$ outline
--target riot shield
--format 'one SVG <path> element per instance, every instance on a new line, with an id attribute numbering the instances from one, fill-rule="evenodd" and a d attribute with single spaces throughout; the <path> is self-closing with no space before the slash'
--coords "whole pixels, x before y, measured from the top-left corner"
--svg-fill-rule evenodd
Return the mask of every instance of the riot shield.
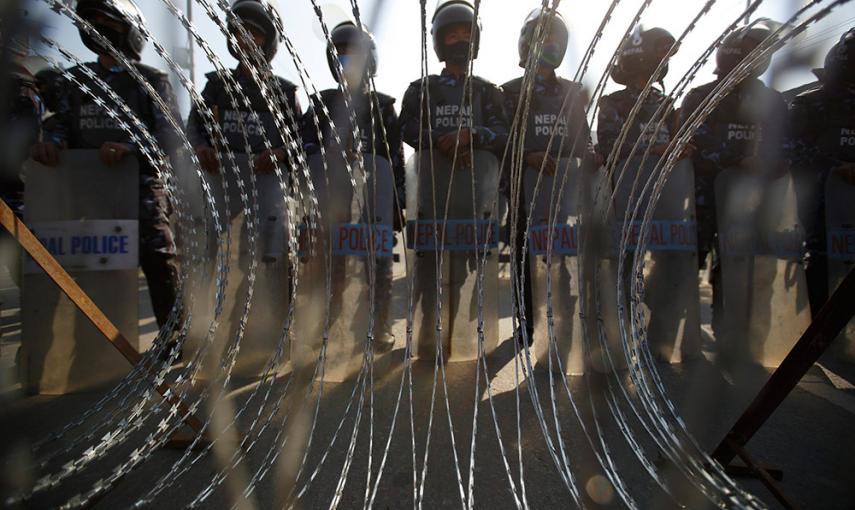
<path id="1" fill-rule="evenodd" d="M 498 332 L 498 223 L 492 211 L 498 188 L 498 162 L 491 152 L 475 150 L 472 169 L 462 167 L 460 161 L 454 169 L 450 160 L 437 151 L 423 151 L 414 155 L 407 163 L 407 250 L 414 278 L 414 340 L 417 356 L 433 360 L 439 347 L 450 362 L 476 359 L 478 355 L 478 322 L 483 321 L 483 354 L 488 354 L 496 347 Z"/>
<path id="2" fill-rule="evenodd" d="M 855 209 L 852 205 L 855 200 L 855 185 L 836 172 L 833 172 L 826 181 L 825 194 L 829 288 L 832 292 L 842 281 L 855 263 Z M 855 320 L 852 320 L 832 345 L 831 349 L 839 359 L 850 362 L 855 362 Z"/>
<path id="3" fill-rule="evenodd" d="M 440 265 L 443 241 L 442 230 L 431 219 L 444 217 L 445 204 L 451 182 L 449 169 L 439 167 L 443 165 L 451 166 L 441 155 L 426 151 L 412 155 L 406 165 L 406 202 L 407 224 L 406 232 L 408 265 L 412 272 L 413 312 L 412 335 L 413 348 L 417 357 L 424 359 L 433 359 L 437 354 L 438 345 L 448 355 L 451 343 L 449 320 L 450 300 L 450 267 L 447 262 Z"/>
<path id="4" fill-rule="evenodd" d="M 534 322 L 534 355 L 539 365 L 548 366 L 551 342 L 560 360 L 560 365 L 567 374 L 578 375 L 584 373 L 584 350 L 579 305 L 578 267 L 580 199 L 581 170 L 579 159 L 559 159 L 555 175 L 540 174 L 538 169 L 526 168 L 523 178 L 526 209 L 531 213 L 531 223 L 528 233 L 528 263 L 530 267 L 533 309 L 525 312 Z M 558 363 L 553 360 L 553 369 L 558 370 Z M 553 322 L 550 335 L 549 316 Z M 547 256 L 551 243 L 551 257 Z"/>
<path id="5" fill-rule="evenodd" d="M 258 205 L 258 231 L 256 250 L 256 276 L 251 306 L 233 373 L 235 377 L 254 378 L 262 375 L 281 335 L 288 306 L 288 263 L 285 251 L 287 244 L 285 240 L 288 216 L 278 176 L 270 174 L 256 174 Z M 249 286 L 250 255 L 247 218 L 244 212 L 236 177 L 231 169 L 208 177 L 222 228 L 230 226 L 230 242 L 225 244 L 225 231 L 218 240 L 214 231 L 212 217 L 208 217 L 206 223 L 208 230 L 208 249 L 213 249 L 205 268 L 195 273 L 190 288 L 200 290 L 194 294 L 193 321 L 186 351 L 192 355 L 206 335 L 212 319 L 215 305 L 216 279 L 214 259 L 217 250 L 228 250 L 228 277 L 223 308 L 214 340 L 214 347 L 210 349 L 206 368 L 214 374 L 219 370 L 219 362 L 227 345 L 232 343 L 239 329 Z M 252 170 L 248 155 L 234 154 L 248 199 L 252 201 L 249 177 Z M 228 211 L 225 205 L 226 190 L 229 198 Z"/>
<path id="6" fill-rule="evenodd" d="M 326 340 L 323 379 L 338 383 L 354 376 L 361 366 L 368 341 L 371 298 L 371 281 L 374 280 L 374 297 L 373 334 L 376 341 L 389 341 L 383 336 L 391 329 L 389 314 L 392 272 L 394 180 L 390 163 L 385 158 L 364 154 L 362 168 L 354 163 L 352 177 L 345 161 L 338 155 L 328 151 L 326 159 L 317 154 L 310 158 L 309 164 L 320 216 L 314 223 L 303 221 L 301 232 L 297 312 L 295 324 L 294 360 L 303 368 L 313 367 Z M 310 192 L 305 183 L 301 186 L 305 202 L 312 201 Z M 324 330 L 328 324 L 329 336 L 324 340 Z M 308 213 L 310 205 L 306 202 L 304 209 Z"/>
<path id="7" fill-rule="evenodd" d="M 395 202 L 395 178 L 391 163 L 383 157 L 365 154 L 363 159 L 367 175 L 367 189 L 364 195 L 367 199 L 367 206 L 361 217 L 361 225 L 374 225 L 374 231 L 383 234 L 377 238 L 381 246 L 375 248 L 375 315 L 374 336 L 376 342 L 391 346 L 396 341 L 392 332 L 393 321 L 390 315 L 391 307 L 394 258 L 393 251 L 394 246 Z M 367 252 L 361 250 L 357 252 L 363 264 L 368 264 L 369 260 Z"/>
<path id="8" fill-rule="evenodd" d="M 789 175 L 768 177 L 746 168 L 737 167 L 724 170 L 716 179 L 715 185 L 719 246 L 721 261 L 725 337 L 718 340 L 719 355 L 730 364 L 753 363 L 768 367 L 777 367 L 811 322 L 804 269 L 801 263 L 804 230 L 798 220 L 793 180 Z"/>
<path id="9" fill-rule="evenodd" d="M 257 249 L 261 260 L 265 262 L 277 262 L 284 258 L 286 251 L 285 237 L 287 230 L 286 225 L 288 216 L 285 195 L 282 190 L 278 176 L 272 173 L 255 173 L 258 210 L 258 232 Z M 236 225 L 241 227 L 233 231 L 233 235 L 240 234 L 241 253 L 248 253 L 247 224 L 242 220 L 244 212 L 240 194 L 245 193 L 252 204 L 250 177 L 251 165 L 246 154 L 234 154 L 235 162 L 241 174 L 244 190 L 241 189 L 232 169 L 222 170 L 220 174 L 211 179 L 211 187 L 222 221 L 241 219 Z M 229 208 L 225 206 L 226 191 L 228 195 Z M 225 166 L 229 164 L 227 158 L 223 158 Z M 227 180 L 224 187 L 223 174 Z"/>
<path id="10" fill-rule="evenodd" d="M 62 151 L 59 167 L 46 167 L 32 161 L 25 162 L 24 173 L 26 178 L 25 221 L 44 245 L 95 303 L 111 320 L 131 344 L 140 351 L 148 349 L 149 345 L 140 345 L 138 332 L 139 262 L 138 228 L 139 186 L 137 159 L 128 157 L 117 167 L 107 167 L 101 163 L 96 150 Z M 35 263 L 29 257 L 24 263 L 24 276 L 22 292 L 22 380 L 27 390 L 34 393 L 55 394 L 91 390 L 117 381 L 130 370 L 130 365 Z"/>
<path id="11" fill-rule="evenodd" d="M 617 225 L 611 198 L 612 188 L 604 169 L 583 166 L 579 180 L 579 225 L 580 303 L 586 334 L 585 344 L 587 350 L 585 358 L 586 368 L 594 372 L 605 373 L 626 368 L 626 362 L 621 339 L 617 291 L 618 273 L 618 260 L 614 232 Z"/>
<path id="12" fill-rule="evenodd" d="M 193 228 L 192 239 L 184 239 L 183 237 L 190 233 L 176 228 L 174 233 L 176 245 L 182 257 L 182 265 L 189 263 L 189 259 L 194 258 L 199 259 L 211 257 L 211 253 L 205 253 L 205 249 L 209 244 L 206 237 L 208 232 L 206 218 L 207 207 L 202 178 L 209 184 L 214 177 L 206 173 L 201 177 L 196 173 L 196 169 L 186 151 L 181 150 L 172 160 L 176 175 L 177 187 L 181 190 L 186 209 L 186 216 Z M 213 239 L 209 246 L 214 245 Z"/>
<path id="13" fill-rule="evenodd" d="M 700 314 L 699 301 L 696 223 L 694 209 L 694 178 L 691 160 L 683 159 L 675 165 L 662 191 L 653 214 L 647 237 L 644 267 L 644 281 L 643 308 L 646 324 L 648 345 L 655 359 L 670 363 L 678 363 L 700 355 Z M 625 264 L 625 277 L 628 283 L 632 282 L 631 273 L 632 255 L 641 243 L 639 237 L 642 225 L 642 217 L 651 200 L 652 185 L 648 192 L 641 194 L 659 160 L 651 157 L 642 165 L 640 157 L 631 159 L 615 195 L 615 208 L 619 225 L 627 212 L 640 203 L 641 206 L 634 222 L 630 225 L 627 240 L 628 258 Z M 617 168 L 622 169 L 626 161 L 620 161 Z M 629 297 L 630 285 L 625 288 Z"/>

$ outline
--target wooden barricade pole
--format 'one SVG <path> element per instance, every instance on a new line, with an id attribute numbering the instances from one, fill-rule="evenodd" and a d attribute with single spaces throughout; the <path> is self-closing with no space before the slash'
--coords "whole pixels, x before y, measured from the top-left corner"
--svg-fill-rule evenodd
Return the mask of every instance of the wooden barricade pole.
<path id="1" fill-rule="evenodd" d="M 8 230 L 21 246 L 58 286 L 63 292 L 105 337 L 128 361 L 132 365 L 136 366 L 142 359 L 141 355 L 110 320 L 47 250 L 29 228 L 18 218 L 4 201 L 0 199 L 0 224 Z M 204 423 L 194 415 L 189 408 L 166 383 L 161 383 L 154 388 L 167 402 L 177 406 L 183 417 L 183 421 L 197 433 L 203 433 Z"/>
<path id="2" fill-rule="evenodd" d="M 781 364 L 774 372 L 755 398 L 726 435 L 712 454 L 712 458 L 727 469 L 732 460 L 738 456 L 763 472 L 757 473 L 765 484 L 772 483 L 765 469 L 757 468 L 744 449 L 745 445 L 756 433 L 797 385 L 801 379 L 828 348 L 855 314 L 855 267 L 853 267 L 828 300 Z M 776 497 L 786 506 L 790 505 L 776 489 L 770 489 Z"/>

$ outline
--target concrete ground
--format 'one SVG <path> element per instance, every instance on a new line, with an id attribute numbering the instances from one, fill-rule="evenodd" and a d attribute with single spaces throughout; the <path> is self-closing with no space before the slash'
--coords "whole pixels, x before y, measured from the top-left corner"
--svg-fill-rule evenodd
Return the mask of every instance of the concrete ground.
<path id="1" fill-rule="evenodd" d="M 298 489 L 306 488 L 296 507 L 327 508 L 337 493 L 342 508 L 363 507 L 367 486 L 377 484 L 376 508 L 412 508 L 414 495 L 414 463 L 420 476 L 428 452 L 423 498 L 424 508 L 461 507 L 457 464 L 464 493 L 468 492 L 472 427 L 477 426 L 473 490 L 475 508 L 514 508 L 508 474 L 520 493 L 520 465 L 523 469 L 525 501 L 532 508 L 573 507 L 573 500 L 550 452 L 561 453 L 548 445 L 531 402 L 531 389 L 537 390 L 553 443 L 557 424 L 576 484 L 588 508 L 608 508 L 621 506 L 596 463 L 563 386 L 552 385 L 545 369 L 517 383 L 514 342 L 504 340 L 485 362 L 491 379 L 492 406 L 480 372 L 477 399 L 475 363 L 454 363 L 447 366 L 448 414 L 441 384 L 437 390 L 431 427 L 433 360 L 413 363 L 412 429 L 407 383 L 387 458 L 382 459 L 401 382 L 406 300 L 395 298 L 397 347 L 377 359 L 373 375 L 373 407 L 368 402 L 371 392 L 345 412 L 355 383 L 325 383 L 316 427 L 308 453 L 308 472 L 301 475 Z M 852 509 L 855 505 L 855 367 L 826 356 L 814 367 L 747 447 L 760 461 L 785 471 L 781 489 L 799 508 Z M 72 447 L 74 455 L 50 455 L 91 430 L 99 438 L 108 430 L 97 428 L 108 414 L 103 413 L 33 454 L 31 445 L 92 407 L 104 392 L 54 396 L 23 395 L 10 372 L 21 336 L 17 291 L 5 273 L 0 272 L 0 332 L 0 374 L 2 381 L 0 496 L 30 484 L 40 474 L 55 471 L 82 450 Z M 686 364 L 657 366 L 664 387 L 701 447 L 710 452 L 769 375 L 763 369 L 730 374 L 714 363 L 715 342 L 709 327 L 709 287 L 702 287 L 705 355 Z M 629 493 L 644 510 L 678 507 L 651 479 L 616 425 L 603 398 L 604 379 L 572 377 L 568 388 L 583 421 L 591 428 L 595 411 L 600 421 L 605 442 Z M 281 508 L 289 492 L 287 482 L 300 460 L 300 432 L 310 423 L 317 391 L 307 398 L 297 390 L 300 380 L 287 371 L 274 385 L 271 399 L 283 393 L 285 383 L 293 382 L 288 399 L 273 415 L 275 424 L 287 417 L 292 438 L 273 467 L 248 498 L 239 500 L 239 508 Z M 28 500 L 26 508 L 55 507 L 108 474 L 129 457 L 160 419 L 147 420 L 144 429 L 64 484 Z M 153 487 L 184 454 L 181 450 L 159 449 L 96 503 L 98 508 L 126 508 Z M 151 505 L 166 509 L 184 507 L 205 490 L 229 451 L 201 456 L 188 473 L 166 475 L 169 484 Z M 203 508 L 228 508 L 269 453 L 278 451 L 274 427 L 268 427 L 243 460 L 199 505 Z M 709 506 L 661 454 L 625 404 L 621 408 L 645 455 L 674 489 L 675 498 L 691 509 Z M 228 402 L 237 410 L 247 403 L 257 383 L 253 381 L 233 381 Z M 771 507 L 781 507 L 757 480 L 739 479 L 739 483 Z M 511 333 L 508 295 L 502 292 L 500 339 Z M 238 421 L 242 434 L 249 430 L 259 408 L 254 398 Z M 141 332 L 152 337 L 155 330 L 147 300 L 142 299 Z M 399 270 L 395 282 L 396 296 L 405 296 L 405 282 Z M 356 411 L 361 413 L 353 452 L 348 449 L 355 427 Z M 549 393 L 554 388 L 558 416 L 553 416 Z M 495 415 L 508 467 L 500 452 Z M 377 483 L 380 460 L 385 460 L 382 477 Z M 305 487 L 308 475 L 316 470 L 309 486 Z"/>

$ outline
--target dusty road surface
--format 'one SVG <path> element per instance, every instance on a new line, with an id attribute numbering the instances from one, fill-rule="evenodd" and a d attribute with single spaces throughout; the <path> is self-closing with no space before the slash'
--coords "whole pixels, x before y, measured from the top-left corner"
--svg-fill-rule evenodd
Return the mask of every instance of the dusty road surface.
<path id="1" fill-rule="evenodd" d="M 181 508 L 195 501 L 203 508 L 281 508 L 287 501 L 300 508 L 327 508 L 336 500 L 341 508 L 363 507 L 368 501 L 378 508 L 410 508 L 417 497 L 425 508 L 454 508 L 470 497 L 473 507 L 497 510 L 525 504 L 532 508 L 574 507 L 578 499 L 591 509 L 624 507 L 592 451 L 592 443 L 605 461 L 612 462 L 625 488 L 639 508 L 677 508 L 676 500 L 692 509 L 710 505 L 662 453 L 626 401 L 611 409 L 608 391 L 634 393 L 626 374 L 570 377 L 566 386 L 542 366 L 528 373 L 512 339 L 508 296 L 503 292 L 499 346 L 480 366 L 473 362 L 446 364 L 444 377 L 432 359 L 413 361 L 411 377 L 404 377 L 404 341 L 406 334 L 406 280 L 400 270 L 396 274 L 394 307 L 396 348 L 375 358 L 371 372 L 342 383 L 316 383 L 307 391 L 305 377 L 293 374 L 290 362 L 284 365 L 275 381 L 231 380 L 212 426 L 220 428 L 238 410 L 237 429 L 244 448 L 235 448 L 234 428 L 229 428 L 208 453 L 159 448 L 96 500 L 96 508 L 126 508 L 149 497 L 158 508 Z M 86 450 L 112 431 L 128 429 L 129 422 L 122 420 L 141 399 L 142 392 L 125 393 L 59 439 L 32 446 L 95 407 L 106 391 L 60 396 L 25 395 L 14 381 L 14 357 L 21 340 L 17 291 L 6 274 L 1 275 L 2 331 L 0 362 L 2 369 L 2 493 L 8 497 L 46 474 L 62 475 L 62 483 L 37 493 L 21 507 L 55 507 L 98 484 L 134 456 L 160 423 L 163 413 L 143 418 L 139 427 L 102 457 Z M 855 503 L 855 367 L 827 357 L 817 364 L 748 446 L 758 459 L 785 472 L 781 488 L 799 508 L 850 509 Z M 764 370 L 725 371 L 715 363 L 715 340 L 709 327 L 709 289 L 703 286 L 704 355 L 688 363 L 656 366 L 663 387 L 701 448 L 711 451 L 769 374 Z M 774 509 L 780 506 L 757 480 L 739 479 L 740 484 Z M 153 337 L 155 329 L 141 279 L 141 333 Z M 624 437 L 613 413 L 615 409 L 638 444 L 631 445 Z M 664 493 L 641 463 L 642 458 L 673 494 Z M 74 458 L 86 468 L 63 475 L 63 465 Z M 160 399 L 150 395 L 142 410 L 149 411 Z M 533 397 L 539 400 L 542 417 L 532 404 Z M 204 405 L 198 415 L 208 417 L 210 408 Z M 297 485 L 289 483 L 299 471 Z"/>

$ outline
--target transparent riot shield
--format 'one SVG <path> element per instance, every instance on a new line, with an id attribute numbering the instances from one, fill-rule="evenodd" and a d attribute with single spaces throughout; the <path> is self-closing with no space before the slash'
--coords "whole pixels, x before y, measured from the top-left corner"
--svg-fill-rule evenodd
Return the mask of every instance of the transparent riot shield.
<path id="1" fill-rule="evenodd" d="M 200 177 L 196 172 L 196 168 L 187 153 L 181 150 L 172 160 L 176 176 L 177 186 L 182 192 L 182 197 L 185 202 L 187 218 L 192 226 L 192 232 L 186 232 L 180 229 L 174 229 L 175 242 L 182 257 L 182 266 L 192 263 L 201 263 L 206 258 L 210 259 L 212 255 L 210 247 L 215 245 L 215 240 L 208 241 L 208 230 L 207 223 L 208 219 L 206 197 L 204 191 L 203 180 L 209 185 L 214 176 L 205 173 Z M 188 234 L 191 238 L 185 238 Z"/>
<path id="2" fill-rule="evenodd" d="M 222 169 L 219 174 L 206 176 L 210 185 L 221 227 L 230 226 L 230 243 L 225 243 L 225 231 L 217 238 L 210 209 L 206 218 L 208 259 L 203 269 L 196 272 L 190 287 L 200 291 L 194 295 L 192 328 L 185 355 L 194 353 L 207 334 L 215 308 L 216 256 L 219 251 L 228 249 L 228 276 L 223 309 L 206 368 L 212 372 L 207 377 L 217 373 L 226 348 L 234 342 L 239 329 L 249 286 L 250 267 L 249 228 L 237 180 L 232 169 Z M 263 374 L 280 338 L 288 308 L 288 263 L 286 255 L 286 225 L 288 218 L 285 197 L 278 178 L 274 173 L 256 174 L 258 213 L 258 230 L 256 250 L 256 276 L 250 310 L 232 374 L 240 378 L 256 378 Z M 252 169 L 248 156 L 235 153 L 235 161 L 244 184 L 244 192 L 252 204 L 250 177 Z M 189 246 L 179 245 L 179 249 L 191 250 Z M 229 206 L 224 205 L 227 191 Z"/>
<path id="3" fill-rule="evenodd" d="M 719 342 L 719 353 L 726 362 L 739 364 L 752 363 L 768 367 L 777 367 L 811 322 L 804 269 L 800 262 L 805 232 L 798 220 L 793 182 L 790 175 L 767 177 L 748 169 L 736 167 L 724 171 L 716 178 L 715 187 L 722 283 L 725 335 Z"/>
<path id="4" fill-rule="evenodd" d="M 367 174 L 366 193 L 367 205 L 361 217 L 360 224 L 365 226 L 374 225 L 373 230 L 378 236 L 374 238 L 375 246 L 375 291 L 374 296 L 375 310 L 374 337 L 376 342 L 387 348 L 394 344 L 395 338 L 392 332 L 393 319 L 390 315 L 391 309 L 394 258 L 393 253 L 395 234 L 394 228 L 395 200 L 395 178 L 391 163 L 383 157 L 365 154 L 363 159 Z M 371 261 L 366 250 L 358 249 L 355 254 L 365 267 L 364 271 L 368 274 L 367 264 Z"/>
<path id="5" fill-rule="evenodd" d="M 138 163 L 135 158 L 126 158 L 118 167 L 107 167 L 101 163 L 96 150 L 62 151 L 59 167 L 46 167 L 32 161 L 25 162 L 24 173 L 26 180 L 25 221 L 42 243 L 135 348 L 142 352 L 150 346 L 139 344 L 138 325 L 139 282 L 138 277 L 138 222 L 139 192 Z M 116 382 L 130 370 L 130 365 L 34 262 L 28 258 L 24 263 L 22 298 L 22 380 L 27 390 L 34 393 L 57 394 L 90 390 Z"/>
<path id="6" fill-rule="evenodd" d="M 435 153 L 426 151 L 412 155 L 406 165 L 407 255 L 413 278 L 413 311 L 412 338 L 415 354 L 421 359 L 434 359 L 439 345 L 447 357 L 451 342 L 449 321 L 450 299 L 450 267 L 448 263 L 441 263 L 443 239 L 442 222 L 437 222 L 432 219 L 445 217 L 445 205 L 451 182 L 450 168 L 443 168 L 439 166 L 451 166 L 445 158 Z"/>
<path id="7" fill-rule="evenodd" d="M 286 256 L 286 226 L 288 215 L 286 200 L 278 176 L 274 173 L 255 173 L 258 213 L 258 230 L 257 249 L 261 262 L 278 262 Z M 232 169 L 221 170 L 220 175 L 213 176 L 210 181 L 212 191 L 219 210 L 221 221 L 230 220 L 237 228 L 233 232 L 234 236 L 240 235 L 238 251 L 245 254 L 249 253 L 246 222 L 244 220 L 244 212 L 241 194 L 246 194 L 248 200 L 253 203 L 250 179 L 251 163 L 246 154 L 234 154 L 235 161 L 242 178 L 244 189 L 241 189 Z M 227 190 L 229 205 L 227 210 L 224 199 Z M 228 159 L 223 157 L 224 165 L 229 165 Z M 223 184 L 223 174 L 227 180 L 225 187 Z"/>
<path id="8" fill-rule="evenodd" d="M 191 321 L 186 342 L 186 349 L 188 354 L 197 347 L 200 341 L 206 337 L 214 309 L 213 299 L 214 259 L 216 255 L 218 242 L 204 191 L 204 183 L 209 185 L 220 177 L 203 172 L 202 176 L 196 173 L 196 168 L 186 151 L 180 151 L 173 159 L 173 167 L 176 173 L 177 185 L 182 191 L 186 206 L 185 219 L 190 229 L 172 228 L 183 275 L 187 277 L 186 283 L 188 290 L 184 304 L 190 312 Z"/>
<path id="9" fill-rule="evenodd" d="M 825 209 L 827 233 L 828 267 L 829 289 L 831 293 L 840 284 L 855 263 L 855 208 L 853 204 L 855 200 L 855 185 L 835 171 L 828 178 L 825 189 Z M 855 321 L 851 321 L 832 345 L 831 349 L 840 359 L 850 362 L 855 362 Z"/>
<path id="10" fill-rule="evenodd" d="M 657 202 L 649 228 L 645 251 L 643 308 L 646 324 L 648 346 L 656 359 L 670 363 L 678 363 L 700 355 L 700 320 L 696 225 L 694 209 L 694 170 L 690 159 L 682 159 L 673 168 Z M 619 225 L 630 207 L 641 206 L 635 220 L 631 225 L 627 241 L 628 259 L 625 263 L 625 277 L 630 283 L 632 255 L 641 243 L 640 235 L 643 215 L 651 200 L 652 185 L 646 193 L 641 194 L 659 160 L 650 157 L 642 167 L 639 156 L 629 162 L 626 175 L 616 190 L 615 207 Z M 616 168 L 622 169 L 626 161 L 621 161 Z M 628 297 L 631 288 L 626 286 Z M 636 188 L 631 196 L 633 184 Z"/>
<path id="11" fill-rule="evenodd" d="M 452 168 L 452 162 L 437 151 L 414 154 L 407 164 L 407 248 L 414 279 L 414 335 L 415 351 L 420 358 L 433 359 L 439 346 L 449 361 L 475 360 L 478 355 L 479 323 L 483 322 L 483 351 L 486 355 L 496 347 L 498 332 L 498 223 L 492 212 L 498 189 L 498 162 L 493 154 L 485 151 L 474 151 L 473 168 L 465 168 L 457 161 L 457 168 Z"/>
<path id="12" fill-rule="evenodd" d="M 523 178 L 526 209 L 531 213 L 531 223 L 528 233 L 528 263 L 530 267 L 533 310 L 526 311 L 528 317 L 534 321 L 534 352 L 537 363 L 545 367 L 549 365 L 550 345 L 553 353 L 557 353 L 560 364 L 553 358 L 552 367 L 557 371 L 560 365 L 566 373 L 576 375 L 584 373 L 584 349 L 580 322 L 578 272 L 580 197 L 581 168 L 578 158 L 559 159 L 555 175 L 540 174 L 537 169 L 526 168 Z"/>
<path id="13" fill-rule="evenodd" d="M 619 308 L 617 295 L 618 269 L 617 247 L 615 241 L 616 218 L 611 198 L 612 188 L 604 169 L 585 165 L 579 175 L 579 226 L 580 302 L 584 325 L 586 355 L 584 359 L 587 368 L 594 372 L 604 373 L 625 368 L 626 364 L 624 352 L 621 341 Z"/>
<path id="14" fill-rule="evenodd" d="M 320 215 L 314 222 L 303 221 L 301 232 L 297 314 L 295 324 L 294 358 L 301 367 L 313 367 L 326 343 L 323 377 L 327 381 L 340 382 L 352 377 L 360 370 L 367 347 L 370 329 L 376 342 L 390 341 L 386 336 L 391 328 L 389 314 L 392 272 L 394 180 L 390 163 L 385 158 L 364 154 L 362 168 L 353 162 L 353 176 L 340 155 L 327 152 L 326 160 L 319 155 L 312 156 L 309 161 L 314 191 Z M 309 213 L 311 195 L 307 186 L 303 186 L 305 209 Z M 324 331 L 328 327 L 329 335 L 324 339 Z M 370 313 L 373 297 L 374 313 Z"/>

